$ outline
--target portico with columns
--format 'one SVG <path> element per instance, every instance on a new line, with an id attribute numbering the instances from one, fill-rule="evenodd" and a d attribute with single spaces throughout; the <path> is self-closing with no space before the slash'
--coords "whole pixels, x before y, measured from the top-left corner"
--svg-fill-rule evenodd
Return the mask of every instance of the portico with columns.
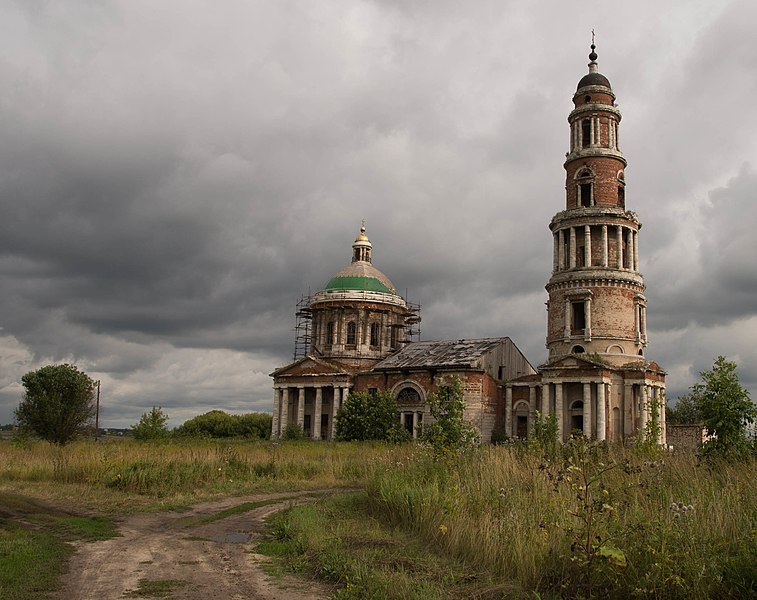
<path id="1" fill-rule="evenodd" d="M 335 440 L 336 414 L 352 388 L 351 375 L 339 367 L 321 359 L 307 357 L 272 373 L 274 378 L 273 395 L 273 416 L 271 437 L 275 439 L 283 436 L 288 425 L 295 425 L 306 437 L 317 440 Z"/>

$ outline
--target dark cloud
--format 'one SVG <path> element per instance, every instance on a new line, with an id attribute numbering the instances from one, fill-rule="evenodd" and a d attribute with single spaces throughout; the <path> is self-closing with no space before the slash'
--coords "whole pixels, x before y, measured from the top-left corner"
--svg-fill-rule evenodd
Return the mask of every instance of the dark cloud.
<path id="1" fill-rule="evenodd" d="M 164 405 L 175 423 L 214 407 L 237 412 L 270 408 L 270 371 L 291 359 L 295 303 L 300 295 L 316 291 L 349 260 L 351 243 L 363 218 L 374 245 L 375 262 L 411 300 L 423 304 L 423 339 L 510 335 L 536 365 L 544 358 L 546 281 L 551 267 L 550 217 L 564 205 L 563 156 L 568 144 L 567 116 L 576 82 L 585 73 L 590 30 L 583 17 L 590 9 L 598 36 L 600 69 L 612 80 L 624 117 L 621 141 L 628 160 L 629 206 L 642 217 L 641 250 L 650 303 L 651 354 L 670 369 L 670 389 L 685 389 L 718 352 L 738 356 L 745 377 L 754 385 L 757 360 L 742 332 L 754 333 L 754 242 L 748 229 L 755 217 L 749 193 L 754 188 L 755 116 L 739 106 L 755 92 L 757 47 L 748 26 L 757 14 L 749 1 L 608 5 L 555 3 L 536 8 L 524 3 L 485 1 L 472 8 L 449 2 L 226 3 L 223 10 L 192 2 L 0 2 L 4 54 L 0 66 L 0 291 L 0 423 L 8 420 L 20 396 L 20 375 L 49 362 L 74 361 L 103 382 L 105 423 L 128 426 L 153 404 Z"/>

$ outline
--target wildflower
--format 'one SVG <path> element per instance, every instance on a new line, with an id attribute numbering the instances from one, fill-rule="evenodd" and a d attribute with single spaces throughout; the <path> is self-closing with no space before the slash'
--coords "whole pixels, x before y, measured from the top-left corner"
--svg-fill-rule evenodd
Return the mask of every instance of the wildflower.
<path id="1" fill-rule="evenodd" d="M 441 524 L 439 527 L 439 531 L 443 536 L 447 534 L 448 530 L 448 528 L 445 524 Z"/>

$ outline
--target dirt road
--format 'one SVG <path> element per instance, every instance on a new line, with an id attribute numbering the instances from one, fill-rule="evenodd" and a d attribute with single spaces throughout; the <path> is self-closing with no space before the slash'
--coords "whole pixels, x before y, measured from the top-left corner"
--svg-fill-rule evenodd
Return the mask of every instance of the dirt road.
<path id="1" fill-rule="evenodd" d="M 255 544 L 263 533 L 265 517 L 289 505 L 292 500 L 285 500 L 204 524 L 191 523 L 191 517 L 215 514 L 244 503 L 304 496 L 299 501 L 306 501 L 305 494 L 290 493 L 236 497 L 195 506 L 191 511 L 133 515 L 119 526 L 121 537 L 93 543 L 78 543 L 76 553 L 72 559 L 59 596 L 60 600 L 104 600 L 136 597 L 141 589 L 144 593 L 151 585 L 169 587 L 172 591 L 164 597 L 179 600 L 318 600 L 330 597 L 334 589 L 320 584 L 291 577 L 275 578 L 266 575 L 259 564 L 264 558 L 254 553 Z M 167 585 L 167 579 L 176 582 Z"/>

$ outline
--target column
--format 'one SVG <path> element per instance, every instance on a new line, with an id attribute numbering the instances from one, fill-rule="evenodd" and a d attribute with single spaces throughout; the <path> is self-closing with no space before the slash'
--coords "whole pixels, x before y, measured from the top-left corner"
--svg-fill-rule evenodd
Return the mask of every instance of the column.
<path id="1" fill-rule="evenodd" d="M 608 267 L 608 255 L 609 257 L 608 248 L 608 231 L 606 223 L 605 225 L 602 225 L 602 258 L 601 267 Z"/>
<path id="2" fill-rule="evenodd" d="M 569 268 L 574 269 L 576 266 L 576 235 L 575 228 L 571 226 L 570 230 L 569 247 Z"/>
<path id="3" fill-rule="evenodd" d="M 640 331 L 641 341 L 645 342 L 647 341 L 646 320 L 646 306 L 640 304 Z"/>
<path id="4" fill-rule="evenodd" d="M 550 413 L 550 391 L 548 383 L 543 383 L 541 389 L 541 407 L 542 417 L 545 418 L 549 417 Z"/>
<path id="5" fill-rule="evenodd" d="M 592 416 L 591 405 L 591 383 L 583 383 L 583 435 L 588 438 L 591 438 L 592 428 L 592 424 L 591 420 Z"/>
<path id="6" fill-rule="evenodd" d="M 640 403 L 641 401 L 640 427 L 639 436 L 643 437 L 646 431 L 646 427 L 648 422 L 649 417 L 648 394 L 646 383 L 645 382 L 640 385 L 640 396 L 641 394 Z"/>
<path id="7" fill-rule="evenodd" d="M 562 271 L 565 267 L 564 262 L 564 247 L 565 243 L 564 236 L 564 230 L 558 230 L 558 270 Z"/>
<path id="8" fill-rule="evenodd" d="M 605 395 L 605 383 L 601 380 L 597 385 L 597 441 L 604 441 L 606 438 L 606 418 Z"/>
<path id="9" fill-rule="evenodd" d="M 505 434 L 508 438 L 512 436 L 512 384 L 507 384 L 505 390 Z"/>
<path id="10" fill-rule="evenodd" d="M 595 145 L 595 119 L 593 118 L 591 119 L 590 120 L 590 144 L 591 146 Z"/>
<path id="11" fill-rule="evenodd" d="M 601 128 L 600 119 L 599 117 L 595 117 L 595 137 L 594 139 L 595 145 L 601 145 Z"/>
<path id="12" fill-rule="evenodd" d="M 321 438 L 321 426 L 322 404 L 322 385 L 316 385 L 315 408 L 311 422 L 313 423 L 313 439 L 320 440 Z"/>
<path id="13" fill-rule="evenodd" d="M 622 228 L 619 224 L 616 228 L 616 264 L 618 269 L 623 269 L 623 251 L 622 232 Z"/>
<path id="14" fill-rule="evenodd" d="M 333 389 L 333 395 L 331 411 L 330 428 L 330 439 L 335 441 L 336 437 L 336 415 L 341 404 L 341 388 L 335 385 Z"/>
<path id="15" fill-rule="evenodd" d="M 533 432 L 535 419 L 536 407 L 536 386 L 532 384 L 529 388 L 529 396 L 528 435 L 529 439 L 533 437 Z"/>
<path id="16" fill-rule="evenodd" d="M 635 411 L 633 393 L 633 384 L 627 382 L 624 384 L 623 407 L 624 424 L 623 431 L 623 437 L 629 436 L 634 434 L 635 422 Z"/>
<path id="17" fill-rule="evenodd" d="M 626 237 L 626 245 L 624 249 L 626 253 L 628 265 L 628 269 L 631 270 L 633 269 L 633 230 L 628 229 L 628 233 Z"/>
<path id="18" fill-rule="evenodd" d="M 635 230 L 633 237 L 633 245 L 634 267 L 635 272 L 640 270 L 639 265 L 639 251 L 638 240 L 639 232 Z"/>
<path id="19" fill-rule="evenodd" d="M 657 421 L 657 429 L 659 430 L 657 433 L 657 443 L 662 445 L 662 431 L 663 433 L 662 417 L 665 413 L 665 408 L 662 404 L 662 396 L 660 393 L 660 388 L 655 385 L 652 389 L 652 395 L 654 398 L 654 408 L 655 418 Z"/>
<path id="20" fill-rule="evenodd" d="M 284 387 L 282 391 L 281 408 L 280 433 L 283 434 L 288 424 L 289 417 L 288 413 L 289 405 L 289 387 Z"/>
<path id="21" fill-rule="evenodd" d="M 591 230 L 590 225 L 584 225 L 584 261 L 586 268 L 591 267 Z"/>
<path id="22" fill-rule="evenodd" d="M 563 408 L 563 382 L 558 380 L 555 384 L 555 415 L 557 423 L 558 433 L 558 440 L 560 444 L 564 441 L 563 434 L 564 425 Z"/>
<path id="23" fill-rule="evenodd" d="M 584 341 L 591 341 L 591 298 L 590 296 L 584 299 L 585 306 L 584 310 L 585 316 L 585 320 Z"/>
<path id="24" fill-rule="evenodd" d="M 412 437 L 414 440 L 417 436 L 417 429 L 418 425 L 417 418 L 418 414 L 417 411 L 413 410 L 412 417 L 412 426 L 413 428 Z"/>
<path id="25" fill-rule="evenodd" d="M 635 339 L 636 343 L 641 343 L 641 305 L 636 301 L 634 305 L 635 327 Z"/>
<path id="26" fill-rule="evenodd" d="M 274 388 L 274 403 L 272 419 L 272 424 L 271 439 L 275 439 L 279 437 L 280 432 L 279 428 L 280 420 L 280 396 L 281 392 L 278 385 L 277 387 L 275 384 Z"/>
<path id="27" fill-rule="evenodd" d="M 304 434 L 304 424 L 305 402 L 305 388 L 303 384 L 298 387 L 298 405 L 297 420 L 297 424 Z"/>
<path id="28" fill-rule="evenodd" d="M 558 240 L 558 234 L 554 232 L 553 237 L 553 272 L 557 272 L 558 268 L 559 245 Z"/>

